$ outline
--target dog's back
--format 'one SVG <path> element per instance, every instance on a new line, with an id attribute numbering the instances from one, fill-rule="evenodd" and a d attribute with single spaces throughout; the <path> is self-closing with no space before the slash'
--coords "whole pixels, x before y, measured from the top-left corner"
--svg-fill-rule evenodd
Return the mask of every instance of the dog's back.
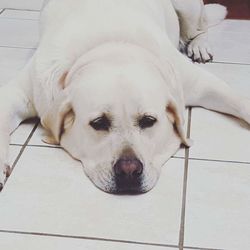
<path id="1" fill-rule="evenodd" d="M 67 25 L 69 26 L 72 33 L 72 23 L 76 23 L 73 26 L 78 35 L 82 34 L 86 37 L 92 36 L 95 31 L 103 34 L 107 33 L 114 36 L 124 33 L 135 33 L 130 35 L 135 37 L 137 32 L 148 32 L 150 33 L 160 29 L 169 30 L 170 38 L 177 46 L 178 42 L 178 20 L 171 2 L 170 0 L 157 0 L 153 1 L 149 0 L 125 0 L 107 0 L 103 1 L 97 0 L 50 0 L 42 13 L 41 18 L 42 33 L 49 33 L 52 37 L 63 29 L 63 33 L 67 32 Z M 74 37 L 68 36 L 72 39 Z"/>

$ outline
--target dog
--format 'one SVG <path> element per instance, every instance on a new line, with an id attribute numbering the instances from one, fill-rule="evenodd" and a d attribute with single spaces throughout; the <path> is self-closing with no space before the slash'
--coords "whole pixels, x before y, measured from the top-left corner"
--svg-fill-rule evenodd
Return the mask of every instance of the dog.
<path id="1" fill-rule="evenodd" d="M 98 188 L 108 193 L 121 194 L 134 194 L 147 192 L 155 186 L 160 175 L 162 165 L 178 150 L 181 144 L 191 147 L 191 142 L 184 133 L 184 115 L 185 107 L 199 106 L 208 109 L 232 115 L 250 123 L 250 100 L 237 95 L 226 83 L 200 68 L 187 57 L 198 63 L 212 61 L 212 54 L 207 39 L 207 31 L 209 27 L 222 21 L 227 13 L 226 8 L 218 4 L 206 5 L 200 0 L 84 0 L 50 0 L 41 13 L 40 30 L 41 36 L 39 45 L 33 57 L 16 78 L 0 89 L 0 182 L 2 188 L 10 169 L 7 164 L 9 139 L 11 132 L 15 130 L 23 120 L 33 117 L 39 117 L 47 133 L 44 140 L 51 144 L 59 144 L 74 158 L 82 162 L 85 173 Z M 179 52 L 180 48 L 185 48 L 187 56 Z"/>

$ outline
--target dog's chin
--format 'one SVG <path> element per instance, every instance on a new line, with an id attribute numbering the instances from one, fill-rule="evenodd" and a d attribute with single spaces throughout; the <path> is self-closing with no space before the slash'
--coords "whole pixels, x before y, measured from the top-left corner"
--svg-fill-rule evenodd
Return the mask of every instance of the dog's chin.
<path id="1" fill-rule="evenodd" d="M 89 179 L 94 185 L 96 187 L 100 190 L 106 193 L 117 195 L 138 195 L 147 193 L 155 187 L 159 179 L 160 174 L 161 170 L 153 167 L 145 169 L 143 175 L 139 179 L 135 180 L 131 180 L 127 181 L 121 180 L 117 177 L 112 169 L 102 167 L 105 165 L 101 164 L 96 167 L 88 167 L 83 163 L 84 168 L 83 169 L 86 175 Z"/>
<path id="2" fill-rule="evenodd" d="M 146 182 L 142 180 L 142 185 L 135 187 L 122 188 L 117 185 L 117 183 L 114 178 L 113 178 L 109 181 L 105 183 L 101 181 L 97 181 L 99 180 L 95 178 L 92 178 L 88 176 L 91 181 L 94 185 L 96 187 L 100 190 L 106 193 L 116 195 L 141 195 L 146 193 L 150 191 L 156 186 L 158 179 L 158 178 L 152 183 L 146 183 Z"/>
<path id="3" fill-rule="evenodd" d="M 132 195 L 130 196 L 136 195 L 140 195 L 144 194 L 148 192 L 154 188 L 154 186 L 153 186 L 149 188 L 131 189 L 128 190 L 124 189 L 120 189 L 115 186 L 107 187 L 108 186 L 103 187 L 99 185 L 94 183 L 95 186 L 100 190 L 106 193 L 114 195 Z"/>

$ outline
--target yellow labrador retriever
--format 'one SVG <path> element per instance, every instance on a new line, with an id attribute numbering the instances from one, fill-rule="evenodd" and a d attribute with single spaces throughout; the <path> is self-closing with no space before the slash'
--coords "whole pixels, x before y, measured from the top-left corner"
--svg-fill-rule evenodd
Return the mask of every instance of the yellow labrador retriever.
<path id="1" fill-rule="evenodd" d="M 34 56 L 17 78 L 0 89 L 0 182 L 2 187 L 8 171 L 8 153 L 9 135 L 24 120 L 31 117 L 40 117 L 42 124 L 49 134 L 46 139 L 47 143 L 59 144 L 71 155 L 83 163 L 85 173 L 98 188 L 111 193 L 139 193 L 146 192 L 153 188 L 159 178 L 161 167 L 178 149 L 181 143 L 190 146 L 183 129 L 184 119 L 183 114 L 186 106 L 199 106 L 233 115 L 250 123 L 250 101 L 237 95 L 221 80 L 196 66 L 184 55 L 179 52 L 179 46 L 186 46 L 187 55 L 195 61 L 206 62 L 212 60 L 212 53 L 207 42 L 207 30 L 209 26 L 220 22 L 226 16 L 226 9 L 219 5 L 204 5 L 201 0 L 91 0 L 50 0 L 41 14 L 41 37 L 39 46 Z"/>

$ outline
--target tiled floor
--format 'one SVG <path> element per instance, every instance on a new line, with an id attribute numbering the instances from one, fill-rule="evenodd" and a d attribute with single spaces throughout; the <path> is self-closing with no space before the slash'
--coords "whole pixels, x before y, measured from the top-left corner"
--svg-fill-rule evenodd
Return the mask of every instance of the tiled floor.
<path id="1" fill-rule="evenodd" d="M 42 9 L 43 3 L 46 0 L 0 0 L 0 8 L 7 8 L 16 9 L 29 10 L 38 11 Z"/>
<path id="2" fill-rule="evenodd" d="M 250 248 L 250 127 L 233 118 L 201 109 L 193 109 L 187 115 L 190 121 L 186 129 L 194 140 L 194 146 L 189 150 L 182 150 L 164 166 L 159 183 L 149 194 L 138 196 L 114 196 L 103 193 L 94 187 L 86 177 L 79 162 L 73 160 L 60 148 L 47 146 L 41 142 L 43 131 L 35 120 L 23 125 L 12 135 L 10 161 L 15 168 L 0 196 L 0 249 L 16 250 L 37 249 L 69 249 L 106 250 L 117 249 L 121 250 L 194 249 L 220 249 L 245 250 Z M 250 97 L 250 21 L 227 21 L 210 31 L 215 53 L 215 63 L 201 66 L 223 78 L 238 92 Z M 34 52 L 38 38 L 38 12 L 14 10 L 6 9 L 0 16 L 0 85 L 6 84 L 23 66 Z"/>

